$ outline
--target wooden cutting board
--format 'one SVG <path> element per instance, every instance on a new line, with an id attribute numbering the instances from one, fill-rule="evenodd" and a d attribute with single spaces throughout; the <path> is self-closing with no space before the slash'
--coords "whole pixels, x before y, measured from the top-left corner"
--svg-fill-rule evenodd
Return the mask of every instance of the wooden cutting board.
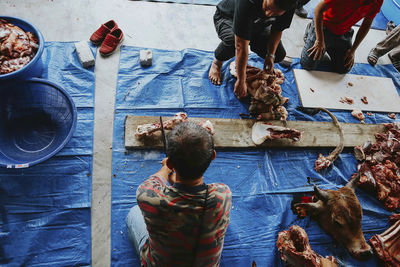
<path id="1" fill-rule="evenodd" d="M 388 112 L 400 112 L 400 97 L 391 78 L 385 78 L 381 77 L 347 74 L 340 74 L 328 72 L 316 71 L 308 71 L 300 69 L 294 69 L 294 74 L 301 101 L 303 106 L 312 108 L 323 107 L 328 109 L 349 110 L 359 109 L 365 111 Z M 354 104 L 350 105 L 346 103 L 341 103 L 340 99 L 346 97 L 350 97 L 354 100 Z M 366 95 L 369 104 L 364 104 L 360 99 Z"/>
<path id="2" fill-rule="evenodd" d="M 338 129 L 330 122 L 290 121 L 285 122 L 279 121 L 271 121 L 271 124 L 292 128 L 302 131 L 302 139 L 297 142 L 285 139 L 266 141 L 260 146 L 265 147 L 335 147 L 339 141 Z M 256 120 L 244 119 L 189 118 L 189 121 L 198 122 L 209 120 L 213 123 L 215 130 L 214 140 L 216 148 L 254 148 L 257 146 L 252 142 L 251 135 L 251 129 Z M 138 125 L 159 122 L 159 117 L 145 116 L 137 116 L 127 115 L 125 123 L 125 146 L 127 149 L 150 148 L 162 148 L 161 131 L 156 132 L 153 136 L 143 140 L 138 140 L 135 136 L 135 131 Z M 344 132 L 345 140 L 345 147 L 352 147 L 360 145 L 369 140 L 375 141 L 374 133 L 383 131 L 383 125 L 371 124 L 363 124 L 341 123 Z M 163 121 L 173 118 L 171 117 L 163 117 Z"/>

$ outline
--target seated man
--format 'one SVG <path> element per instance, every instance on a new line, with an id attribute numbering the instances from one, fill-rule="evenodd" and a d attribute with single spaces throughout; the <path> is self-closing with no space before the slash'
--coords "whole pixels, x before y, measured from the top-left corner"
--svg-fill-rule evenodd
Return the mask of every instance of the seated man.
<path id="1" fill-rule="evenodd" d="M 246 77 L 246 68 L 248 57 L 248 47 L 262 58 L 265 58 L 264 66 L 271 74 L 274 69 L 274 62 L 279 62 L 284 59 L 286 52 L 281 42 L 282 31 L 286 29 L 290 26 L 297 3 L 296 0 L 222 0 L 218 5 L 214 17 L 215 28 L 221 41 L 215 51 L 215 57 L 211 65 L 209 73 L 209 78 L 212 83 L 217 85 L 221 84 L 221 68 L 224 61 L 236 56 L 236 62 L 237 80 L 234 88 L 234 92 L 239 99 L 247 96 Z"/>
<path id="2" fill-rule="evenodd" d="M 367 58 L 368 62 L 373 66 L 375 66 L 378 60 L 378 58 L 389 52 L 388 56 L 395 68 L 400 72 L 400 23 L 397 27 L 393 28 L 393 22 L 389 22 L 386 30 L 388 35 L 375 46 L 370 52 Z"/>
<path id="3" fill-rule="evenodd" d="M 304 69 L 311 70 L 315 69 L 318 65 L 322 56 L 327 52 L 330 57 L 333 70 L 338 73 L 346 73 L 350 71 L 354 63 L 355 52 L 358 47 L 367 34 L 371 26 L 373 19 L 380 10 L 383 0 L 322 0 L 316 7 L 314 11 L 315 19 L 307 27 L 304 38 L 305 45 L 302 51 L 300 63 Z M 364 18 L 355 39 L 353 44 L 352 39 L 354 31 L 352 28 L 357 22 Z"/>
<path id="4" fill-rule="evenodd" d="M 176 126 L 169 134 L 167 140 L 167 158 L 163 160 L 161 169 L 141 184 L 137 190 L 137 201 L 139 206 L 134 206 L 130 211 L 126 219 L 128 235 L 141 259 L 141 266 L 219 266 L 226 230 L 230 221 L 229 214 L 231 207 L 231 193 L 228 186 L 220 183 L 214 183 L 207 185 L 203 182 L 203 174 L 217 154 L 214 149 L 212 136 L 202 127 L 190 122 L 185 122 Z M 166 185 L 168 180 L 171 186 Z"/>

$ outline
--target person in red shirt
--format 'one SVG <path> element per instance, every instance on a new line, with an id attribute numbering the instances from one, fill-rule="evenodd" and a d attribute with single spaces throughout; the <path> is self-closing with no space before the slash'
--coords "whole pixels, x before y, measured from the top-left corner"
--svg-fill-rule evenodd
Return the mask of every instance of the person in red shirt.
<path id="1" fill-rule="evenodd" d="M 373 19 L 380 10 L 383 0 L 322 0 L 316 7 L 314 11 L 315 19 L 307 27 L 304 37 L 305 45 L 302 51 L 300 63 L 305 70 L 314 70 L 318 65 L 323 55 L 327 52 L 330 58 L 333 71 L 340 73 L 346 73 L 350 71 L 354 63 L 355 51 L 366 36 L 371 26 Z M 352 28 L 360 19 L 364 19 L 352 44 L 352 39 L 354 31 Z"/>

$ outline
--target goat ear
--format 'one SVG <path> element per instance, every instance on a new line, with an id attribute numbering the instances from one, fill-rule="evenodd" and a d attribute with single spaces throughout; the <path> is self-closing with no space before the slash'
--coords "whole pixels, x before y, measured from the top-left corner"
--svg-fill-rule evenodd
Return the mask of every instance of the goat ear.
<path id="1" fill-rule="evenodd" d="M 325 202 L 326 201 L 329 199 L 329 193 L 319 188 L 315 185 L 314 186 L 314 191 L 318 199 L 319 199 Z"/>
<path id="2" fill-rule="evenodd" d="M 346 187 L 347 187 L 353 190 L 354 191 L 357 186 L 358 183 L 360 179 L 360 174 L 358 173 L 353 179 L 353 176 L 347 184 L 346 183 Z"/>

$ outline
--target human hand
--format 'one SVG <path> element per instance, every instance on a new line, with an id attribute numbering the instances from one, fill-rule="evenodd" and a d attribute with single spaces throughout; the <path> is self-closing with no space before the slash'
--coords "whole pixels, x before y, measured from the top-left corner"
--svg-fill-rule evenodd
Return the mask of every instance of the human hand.
<path id="1" fill-rule="evenodd" d="M 161 162 L 162 166 L 160 171 L 159 172 L 162 177 L 166 178 L 171 185 L 175 183 L 176 179 L 176 174 L 174 170 L 169 168 L 167 164 L 167 158 L 164 158 Z"/>
<path id="2" fill-rule="evenodd" d="M 317 60 L 321 58 L 324 54 L 325 50 L 325 46 L 324 42 L 319 42 L 321 41 L 316 40 L 313 46 L 309 49 L 306 51 L 309 53 L 309 57 L 311 57 L 314 59 L 312 60 Z"/>
<path id="3" fill-rule="evenodd" d="M 162 165 L 161 170 L 162 170 L 167 173 L 172 172 L 172 171 L 167 165 L 167 158 L 164 158 L 161 162 Z"/>
<path id="4" fill-rule="evenodd" d="M 345 54 L 344 59 L 344 66 L 348 69 L 350 70 L 353 66 L 354 63 L 355 53 L 352 49 L 348 49 Z"/>
<path id="5" fill-rule="evenodd" d="M 167 166 L 167 162 L 166 164 L 167 160 L 167 158 L 165 158 L 161 161 L 162 167 Z"/>
<path id="6" fill-rule="evenodd" d="M 245 81 L 242 81 L 238 79 L 237 80 L 234 87 L 234 92 L 237 98 L 240 99 L 246 97 L 248 93 L 247 90 L 247 86 Z"/>
<path id="7" fill-rule="evenodd" d="M 267 73 L 272 74 L 274 73 L 274 57 L 270 56 L 272 55 L 268 55 L 265 57 L 264 64 L 264 69 Z"/>
<path id="8" fill-rule="evenodd" d="M 176 181 L 176 173 L 177 172 L 173 171 L 169 173 L 168 176 L 168 181 L 170 185 L 173 185 Z"/>

